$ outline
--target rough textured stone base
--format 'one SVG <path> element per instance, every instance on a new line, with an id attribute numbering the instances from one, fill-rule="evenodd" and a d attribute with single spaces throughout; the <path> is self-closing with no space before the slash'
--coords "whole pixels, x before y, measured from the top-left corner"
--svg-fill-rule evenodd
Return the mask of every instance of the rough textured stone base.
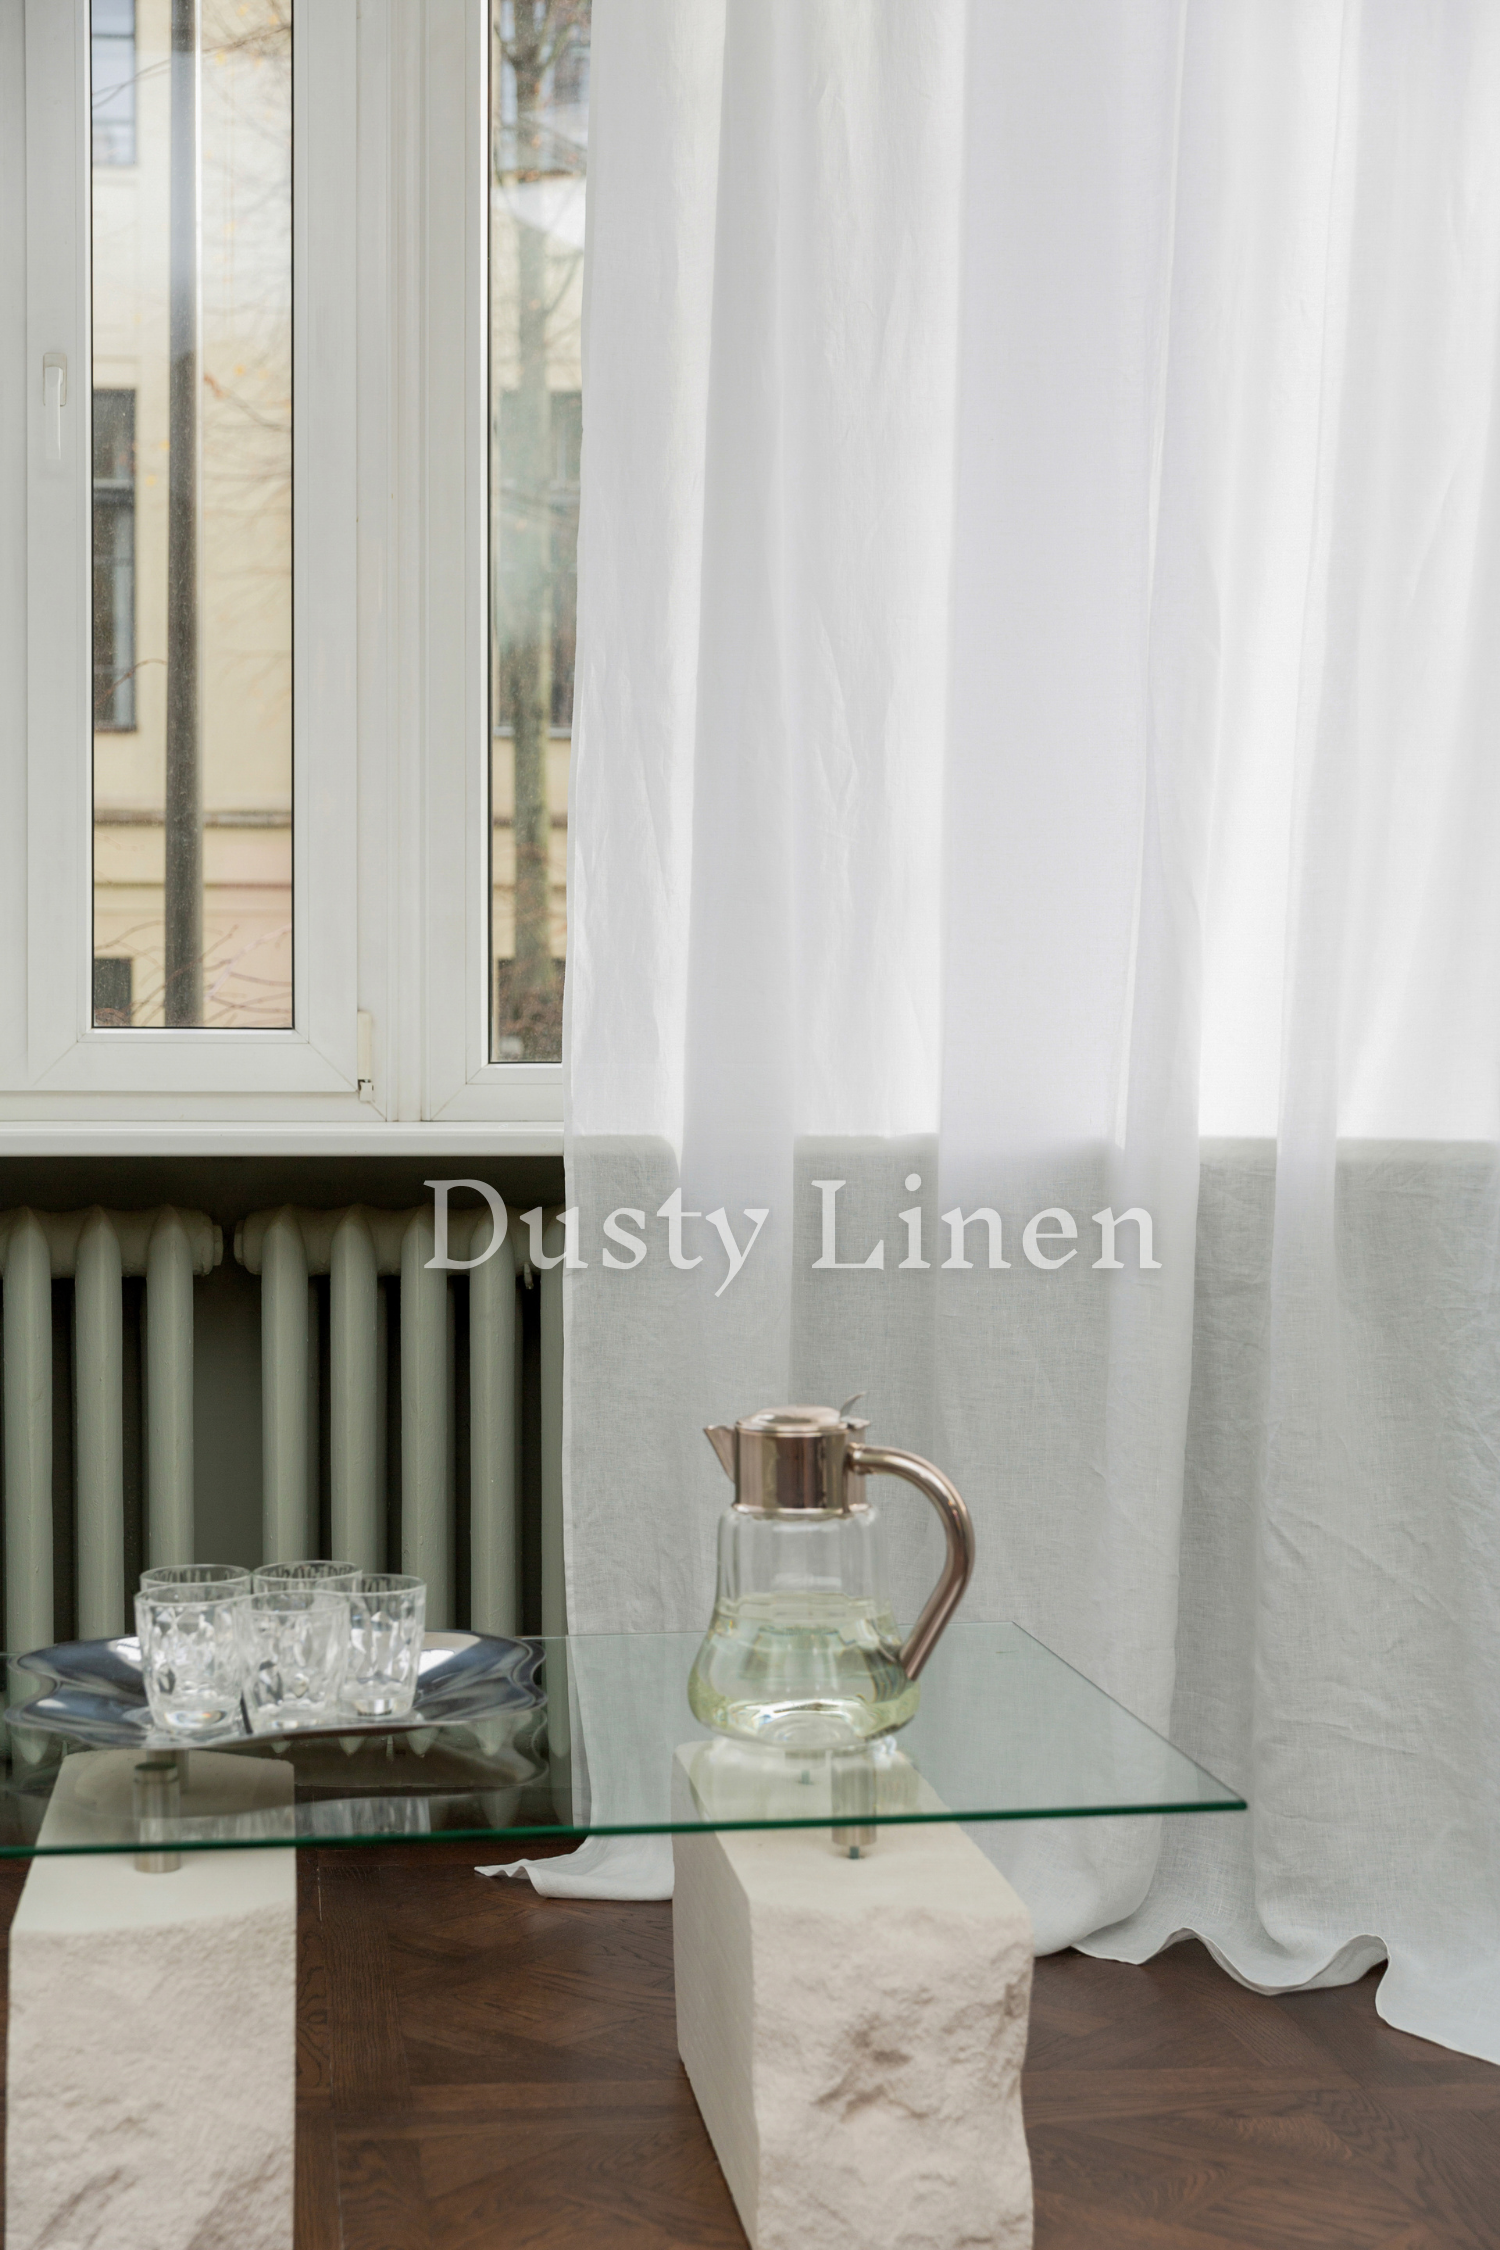
<path id="1" fill-rule="evenodd" d="M 34 1859 L 11 1931 L 5 2241 L 11 2250 L 291 2250 L 293 2231 L 296 1881 L 293 1850 L 186 1853 L 173 1874 L 138 1874 L 131 1855 Z M 44 1841 L 97 1832 L 89 1810 L 127 1810 L 136 1752 L 93 1752 L 67 1758 L 44 1823 Z M 277 1761 L 194 1751 L 182 1812 L 290 1806 L 294 1774 Z"/>
<path id="2" fill-rule="evenodd" d="M 676 1835 L 674 1930 L 679 2048 L 753 2250 L 1026 2250 L 1032 2240 L 1031 2178 L 1019 2102 L 1032 1970 L 1032 1936 L 1026 1909 L 998 1872 L 955 1826 L 881 1828 L 874 1848 L 856 1861 L 836 1852 L 826 1830 Z"/>

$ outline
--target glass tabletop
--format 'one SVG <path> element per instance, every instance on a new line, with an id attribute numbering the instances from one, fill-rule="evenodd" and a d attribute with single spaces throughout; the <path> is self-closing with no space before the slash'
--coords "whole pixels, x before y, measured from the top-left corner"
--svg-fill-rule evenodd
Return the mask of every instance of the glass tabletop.
<path id="1" fill-rule="evenodd" d="M 688 1711 L 687 1682 L 699 1634 L 579 1636 L 505 1643 L 472 1634 L 428 1634 L 424 1659 L 433 1681 L 412 1725 L 249 1738 L 176 1751 L 155 1746 L 139 1687 L 139 1656 L 134 1641 L 75 1644 L 9 1665 L 5 1771 L 0 1793 L 0 1856 L 101 1852 L 149 1854 L 254 1847 L 355 1845 L 466 1839 L 485 1844 L 709 1829 L 830 1828 L 838 1841 L 893 1824 L 1244 1810 L 1244 1800 L 1015 1624 L 951 1625 L 922 1676 L 917 1714 L 898 1731 L 853 1750 L 793 1752 L 711 1735 Z"/>

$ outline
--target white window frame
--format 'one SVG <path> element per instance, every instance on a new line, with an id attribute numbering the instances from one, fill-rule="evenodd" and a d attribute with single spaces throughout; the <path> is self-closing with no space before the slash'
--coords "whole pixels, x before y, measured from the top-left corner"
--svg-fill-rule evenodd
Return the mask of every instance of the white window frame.
<path id="1" fill-rule="evenodd" d="M 490 1061 L 487 497 L 487 0 L 297 0 L 294 78 L 294 1029 L 283 1031 L 97 1030 L 92 1025 L 91 867 L 89 142 L 87 0 L 0 0 L 0 57 L 24 49 L 24 90 L 0 91 L 0 141 L 25 113 L 23 249 L 0 216 L 0 317 L 24 294 L 25 486 L 16 492 L 17 448 L 0 447 L 0 507 L 25 511 L 24 620 L 0 620 L 0 659 L 25 657 L 25 747 L 0 759 L 0 886 L 25 900 L 21 917 L 0 907 L 0 929 L 25 1006 L 0 1001 L 0 1145 L 22 1124 L 232 1120 L 280 1127 L 489 1126 L 517 1149 L 561 1146 L 563 1066 Z M 62 466 L 44 461 L 43 358 L 61 351 L 69 364 Z M 359 1098 L 359 1012 L 373 1025 L 374 1101 Z"/>

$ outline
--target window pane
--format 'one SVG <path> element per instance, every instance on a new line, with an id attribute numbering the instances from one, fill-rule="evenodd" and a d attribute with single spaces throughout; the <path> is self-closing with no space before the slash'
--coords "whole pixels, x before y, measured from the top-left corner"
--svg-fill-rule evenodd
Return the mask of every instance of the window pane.
<path id="1" fill-rule="evenodd" d="M 91 62 L 92 66 L 92 158 L 95 165 L 129 166 L 135 163 L 135 0 L 94 0 L 92 15 Z"/>
<path id="2" fill-rule="evenodd" d="M 135 392 L 128 390 L 96 390 L 93 397 L 93 601 L 92 605 L 94 720 L 96 731 L 134 731 L 135 725 L 134 591 L 135 587 Z"/>
<path id="3" fill-rule="evenodd" d="M 579 351 L 589 66 L 589 0 L 492 0 L 490 243 L 491 380 L 491 930 L 493 961 L 492 1055 L 498 1060 L 559 1060 L 566 939 L 566 846 L 568 762 L 572 712 L 581 413 Z"/>
<path id="4" fill-rule="evenodd" d="M 99 1026 L 278 1027 L 292 1024 L 291 449 L 291 0 L 92 0 L 93 355 L 94 1022 Z"/>

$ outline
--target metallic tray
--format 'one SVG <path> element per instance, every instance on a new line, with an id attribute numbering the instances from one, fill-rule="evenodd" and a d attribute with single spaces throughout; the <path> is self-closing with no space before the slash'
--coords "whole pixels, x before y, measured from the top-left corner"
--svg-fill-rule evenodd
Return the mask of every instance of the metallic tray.
<path id="1" fill-rule="evenodd" d="M 296 1742 L 400 1734 L 508 1718 L 544 1708 L 546 1697 L 536 1681 L 542 1658 L 541 1644 L 473 1633 L 427 1632 L 413 1710 L 401 1718 L 362 1719 L 342 1716 L 325 1727 L 306 1727 L 255 1734 L 244 1724 L 195 1743 L 153 1727 L 143 1688 L 138 1640 L 133 1636 L 64 1644 L 37 1650 L 14 1661 L 11 1693 L 27 1699 L 13 1701 L 5 1715 L 11 1728 L 39 1730 L 98 1747 L 222 1748 L 237 1742 Z"/>

